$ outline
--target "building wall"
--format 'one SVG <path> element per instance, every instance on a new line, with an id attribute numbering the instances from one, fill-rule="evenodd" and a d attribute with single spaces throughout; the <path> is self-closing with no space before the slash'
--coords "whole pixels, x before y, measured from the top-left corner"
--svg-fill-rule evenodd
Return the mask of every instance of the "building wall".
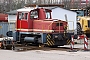
<path id="1" fill-rule="evenodd" d="M 55 19 L 59 19 L 65 21 L 66 21 L 65 16 L 66 15 L 67 16 L 68 24 L 68 30 L 71 30 L 69 31 L 74 30 L 75 30 L 74 33 L 76 30 L 76 26 L 77 28 L 76 21 L 77 14 L 74 12 L 64 9 L 57 7 L 59 8 L 52 9 L 52 18 Z"/>
<path id="2" fill-rule="evenodd" d="M 16 22 L 17 18 L 17 15 L 8 15 L 8 22 Z"/>
<path id="3" fill-rule="evenodd" d="M 1 35 L 6 36 L 6 33 L 9 31 L 14 31 L 15 29 L 15 23 L 2 22 L 0 22 L 0 35 L 3 34 Z"/>
<path id="4" fill-rule="evenodd" d="M 8 15 L 6 14 L 0 13 L 0 22 L 8 22 Z"/>
<path id="5" fill-rule="evenodd" d="M 0 36 L 1 34 L 5 36 L 6 36 L 6 32 L 8 31 L 8 23 L 6 22 L 0 22 Z"/>

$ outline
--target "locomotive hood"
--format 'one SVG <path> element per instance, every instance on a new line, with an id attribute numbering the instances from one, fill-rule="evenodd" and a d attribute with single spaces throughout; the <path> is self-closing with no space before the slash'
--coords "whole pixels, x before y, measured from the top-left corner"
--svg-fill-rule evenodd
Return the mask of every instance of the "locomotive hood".
<path id="1" fill-rule="evenodd" d="M 45 19 L 45 21 L 62 21 L 64 20 L 54 19 Z M 65 20 L 65 22 L 66 22 L 66 21 Z"/>

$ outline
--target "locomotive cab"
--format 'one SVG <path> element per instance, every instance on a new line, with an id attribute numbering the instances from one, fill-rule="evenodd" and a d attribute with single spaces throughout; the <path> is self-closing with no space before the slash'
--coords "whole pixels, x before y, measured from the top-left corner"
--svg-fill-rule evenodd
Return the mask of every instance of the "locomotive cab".
<path id="1" fill-rule="evenodd" d="M 18 10 L 17 19 L 17 27 L 16 25 L 17 30 L 24 29 L 25 30 L 29 29 L 29 31 L 32 31 L 33 27 L 33 22 L 34 20 L 38 20 L 51 19 L 51 10 L 40 8 L 36 8 L 38 9 L 32 9 L 26 10 L 26 8 L 23 12 L 23 10 Z"/>

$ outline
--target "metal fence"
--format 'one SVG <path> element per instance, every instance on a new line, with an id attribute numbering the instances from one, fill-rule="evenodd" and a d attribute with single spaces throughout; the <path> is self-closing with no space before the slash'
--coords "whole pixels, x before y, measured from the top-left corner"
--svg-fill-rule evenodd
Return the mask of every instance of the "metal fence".
<path id="1" fill-rule="evenodd" d="M 15 23 L 2 22 L 0 22 L 0 35 L 6 36 L 6 33 L 9 31 L 14 31 L 15 29 Z"/>

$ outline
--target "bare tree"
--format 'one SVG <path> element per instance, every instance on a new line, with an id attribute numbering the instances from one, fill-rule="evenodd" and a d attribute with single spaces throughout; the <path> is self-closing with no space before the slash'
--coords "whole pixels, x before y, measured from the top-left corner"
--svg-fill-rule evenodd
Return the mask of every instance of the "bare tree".
<path id="1" fill-rule="evenodd" d="M 0 12 L 5 13 L 12 10 L 24 7 L 25 5 L 36 4 L 64 4 L 64 5 L 66 9 L 77 8 L 81 8 L 85 7 L 90 6 L 90 0 L 89 1 L 87 4 L 88 5 L 79 5 L 81 4 L 81 0 L 0 0 Z M 70 2 L 73 1 L 75 2 Z"/>

